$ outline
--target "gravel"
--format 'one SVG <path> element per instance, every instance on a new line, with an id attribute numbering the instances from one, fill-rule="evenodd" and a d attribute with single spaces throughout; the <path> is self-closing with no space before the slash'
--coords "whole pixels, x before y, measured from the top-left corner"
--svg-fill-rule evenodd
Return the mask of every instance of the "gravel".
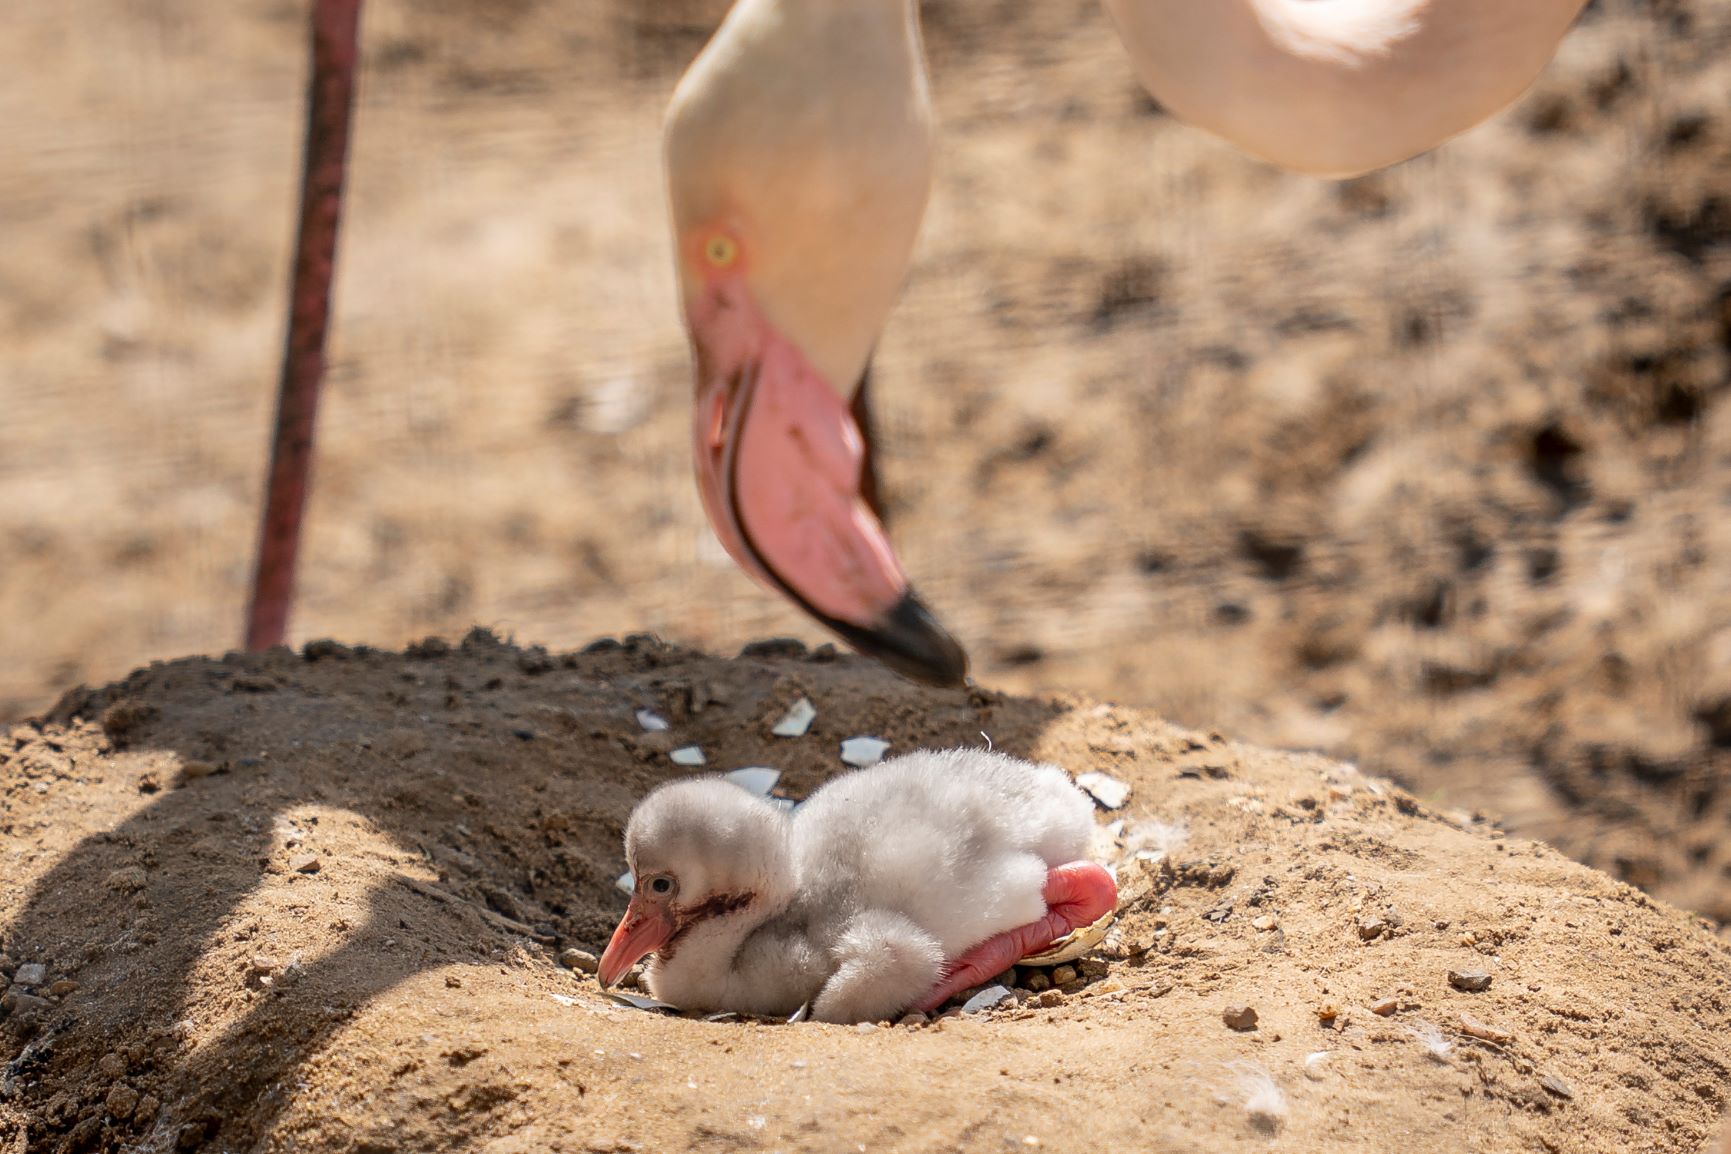
<path id="1" fill-rule="evenodd" d="M 1463 992 L 1482 992 L 1488 989 L 1492 982 L 1492 974 L 1481 970 L 1449 970 L 1447 978 L 1450 985 Z"/>
<path id="2" fill-rule="evenodd" d="M 1257 1012 L 1253 1007 L 1245 1006 L 1229 1006 L 1222 1012 L 1222 1020 L 1230 1028 L 1236 1031 L 1245 1032 L 1253 1031 L 1257 1028 L 1259 1017 Z"/>

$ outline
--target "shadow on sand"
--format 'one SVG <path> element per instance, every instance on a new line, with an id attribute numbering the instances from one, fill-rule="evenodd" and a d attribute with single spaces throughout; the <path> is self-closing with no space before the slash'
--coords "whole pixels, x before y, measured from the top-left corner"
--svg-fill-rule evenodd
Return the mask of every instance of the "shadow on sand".
<path id="1" fill-rule="evenodd" d="M 566 945 L 598 950 L 622 908 L 620 835 L 634 801 L 659 781 L 684 773 L 665 756 L 677 744 L 700 744 L 714 770 L 767 764 L 784 770 L 783 789 L 799 797 L 841 769 L 837 741 L 862 732 L 886 738 L 898 749 L 980 743 L 982 730 L 1004 751 L 1026 754 L 1063 706 L 978 692 L 922 690 L 860 660 L 779 642 L 722 662 L 638 636 L 562 658 L 513 647 L 477 630 L 458 648 L 431 641 L 400 655 L 315 643 L 305 657 L 285 651 L 156 665 L 111 688 L 70 693 L 49 717 L 0 740 L 0 818 L 25 867 L 14 876 L 0 938 L 14 980 L 0 1031 L 0 1149 L 29 1151 L 245 1149 L 260 1143 L 295 1093 L 297 1069 L 380 993 L 427 969 L 497 964 L 552 967 Z M 811 734 L 795 741 L 771 737 L 769 727 L 802 694 L 820 710 Z M 643 733 L 633 714 L 646 706 L 666 716 L 671 733 Z M 40 964 L 43 982 L 26 989 L 22 967 Z"/>

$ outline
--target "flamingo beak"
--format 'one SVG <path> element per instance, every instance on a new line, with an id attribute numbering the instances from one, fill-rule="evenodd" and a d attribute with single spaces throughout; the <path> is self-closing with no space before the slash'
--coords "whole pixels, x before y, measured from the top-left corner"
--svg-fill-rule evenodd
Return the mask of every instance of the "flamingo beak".
<path id="1" fill-rule="evenodd" d="M 967 655 L 910 587 L 879 518 L 866 498 L 866 442 L 858 421 L 838 393 L 795 346 L 762 317 L 743 288 L 725 287 L 687 309 L 698 357 L 698 394 L 694 414 L 694 442 L 699 488 L 713 529 L 732 557 L 759 581 L 785 595 L 851 645 L 909 679 L 938 686 L 961 686 L 967 674 Z"/>
<path id="2" fill-rule="evenodd" d="M 631 900 L 625 915 L 612 936 L 599 962 L 598 975 L 601 987 L 607 989 L 617 983 L 635 963 L 664 945 L 673 935 L 676 926 L 669 910 L 642 902 L 635 895 Z"/>

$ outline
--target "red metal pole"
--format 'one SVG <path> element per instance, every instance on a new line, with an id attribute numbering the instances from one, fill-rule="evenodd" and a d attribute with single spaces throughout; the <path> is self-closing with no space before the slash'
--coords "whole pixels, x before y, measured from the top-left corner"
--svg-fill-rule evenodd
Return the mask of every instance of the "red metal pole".
<path id="1" fill-rule="evenodd" d="M 246 635 L 247 649 L 262 649 L 283 642 L 294 593 L 296 568 L 313 452 L 316 417 L 324 368 L 326 339 L 354 99 L 361 0 L 313 0 L 311 19 L 311 71 L 299 224 L 290 307 L 271 458 Z"/>

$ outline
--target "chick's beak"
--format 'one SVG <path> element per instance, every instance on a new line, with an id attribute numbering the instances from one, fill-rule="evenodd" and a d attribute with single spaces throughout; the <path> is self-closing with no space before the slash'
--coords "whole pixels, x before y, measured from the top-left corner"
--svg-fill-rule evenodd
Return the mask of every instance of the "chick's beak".
<path id="1" fill-rule="evenodd" d="M 663 907 L 650 905 L 633 896 L 624 917 L 616 929 L 599 962 L 598 975 L 601 987 L 605 989 L 617 983 L 634 964 L 663 945 L 672 937 L 675 927 L 670 911 Z"/>

